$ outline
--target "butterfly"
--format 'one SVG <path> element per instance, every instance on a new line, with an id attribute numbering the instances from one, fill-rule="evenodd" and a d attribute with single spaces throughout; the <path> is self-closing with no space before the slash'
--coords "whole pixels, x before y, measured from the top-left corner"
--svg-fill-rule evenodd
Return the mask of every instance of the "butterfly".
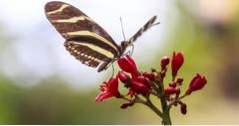
<path id="1" fill-rule="evenodd" d="M 98 67 L 98 73 L 108 68 L 109 64 L 114 62 L 122 56 L 123 56 L 127 48 L 128 47 L 133 45 L 133 42 L 147 30 L 158 23 L 155 23 L 157 17 L 154 16 L 141 28 L 129 39 L 121 42 L 121 45 L 117 45 L 110 35 L 100 26 L 94 21 L 89 17 L 81 11 L 75 7 L 69 4 L 63 2 L 57 1 L 48 2 L 45 6 L 45 13 L 47 18 L 56 29 L 65 39 L 64 47 L 70 52 L 71 56 L 72 55 L 81 62 L 86 65 L 94 68 Z"/>

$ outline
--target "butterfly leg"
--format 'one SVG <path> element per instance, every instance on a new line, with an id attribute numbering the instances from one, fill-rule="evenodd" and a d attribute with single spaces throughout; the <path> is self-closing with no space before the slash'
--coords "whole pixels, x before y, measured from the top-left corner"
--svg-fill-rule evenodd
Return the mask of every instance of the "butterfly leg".
<path id="1" fill-rule="evenodd" d="M 98 71 L 99 72 L 100 72 L 107 69 L 109 65 L 112 60 L 108 60 L 106 61 L 99 66 Z"/>
<path id="2" fill-rule="evenodd" d="M 129 50 L 124 54 L 122 56 L 128 55 L 132 56 L 134 51 L 134 45 L 133 44 L 129 46 L 132 48 Z"/>
<path id="3" fill-rule="evenodd" d="M 131 45 L 130 55 L 132 56 L 134 51 L 134 44 Z"/>
<path id="4" fill-rule="evenodd" d="M 131 53 L 132 52 L 128 51 L 122 55 L 122 57 L 126 55 L 131 55 Z"/>

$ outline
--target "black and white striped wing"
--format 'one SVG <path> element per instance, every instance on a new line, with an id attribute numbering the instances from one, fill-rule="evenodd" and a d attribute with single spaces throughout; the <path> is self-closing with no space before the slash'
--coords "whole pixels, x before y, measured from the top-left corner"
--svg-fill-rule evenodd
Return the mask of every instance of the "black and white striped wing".
<path id="1" fill-rule="evenodd" d="M 72 55 L 83 63 L 91 67 L 96 67 L 100 64 L 105 63 L 111 61 L 120 54 L 120 48 L 108 34 L 106 31 L 93 21 L 93 20 L 78 9 L 66 3 L 56 1 L 50 2 L 46 4 L 45 8 L 45 12 L 48 19 L 54 26 L 59 33 L 66 39 L 65 46 L 66 48 Z"/>

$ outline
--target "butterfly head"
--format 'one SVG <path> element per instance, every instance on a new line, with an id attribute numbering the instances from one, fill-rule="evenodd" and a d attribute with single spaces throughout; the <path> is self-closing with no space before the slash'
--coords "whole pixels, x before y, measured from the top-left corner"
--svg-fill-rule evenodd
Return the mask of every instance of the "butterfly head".
<path id="1" fill-rule="evenodd" d="M 126 41 L 122 41 L 121 44 L 121 54 L 123 54 L 128 46 L 128 42 Z"/>

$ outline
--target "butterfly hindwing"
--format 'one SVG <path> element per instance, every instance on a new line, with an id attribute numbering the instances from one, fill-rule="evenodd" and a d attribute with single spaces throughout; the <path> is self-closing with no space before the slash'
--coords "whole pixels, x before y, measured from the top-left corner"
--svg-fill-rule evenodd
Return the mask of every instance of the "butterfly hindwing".
<path id="1" fill-rule="evenodd" d="M 66 3 L 55 1 L 46 4 L 45 9 L 46 16 L 60 34 L 66 39 L 65 46 L 68 51 L 76 58 L 80 60 L 83 63 L 91 67 L 96 67 L 100 64 L 113 59 L 119 56 L 120 52 L 120 48 L 109 35 L 106 31 L 93 21 L 93 20 L 78 9 Z"/>
<path id="2" fill-rule="evenodd" d="M 65 44 L 66 49 L 77 59 L 81 61 L 82 63 L 87 65 L 91 67 L 97 67 L 106 57 L 101 55 L 98 53 L 96 53 L 88 47 L 83 45 L 81 45 L 76 42 L 70 41 L 66 41 Z M 98 58 L 95 58 L 96 57 Z"/>

